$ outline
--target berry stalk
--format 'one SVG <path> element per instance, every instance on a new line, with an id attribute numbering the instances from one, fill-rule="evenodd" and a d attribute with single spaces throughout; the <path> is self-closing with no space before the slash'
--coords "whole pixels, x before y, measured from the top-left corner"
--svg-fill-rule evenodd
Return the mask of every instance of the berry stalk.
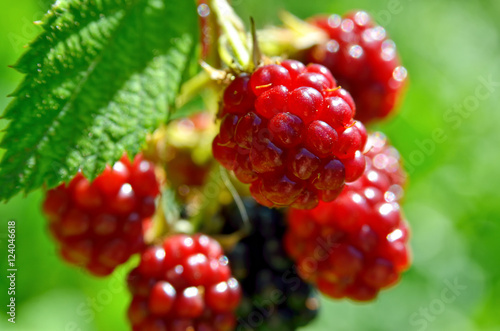
<path id="1" fill-rule="evenodd" d="M 230 67 L 235 66 L 230 52 L 227 47 L 227 42 L 231 48 L 232 54 L 234 54 L 236 62 L 241 69 L 245 70 L 251 66 L 250 48 L 248 44 L 246 32 L 243 23 L 226 0 L 211 0 L 212 8 L 223 31 L 223 33 L 220 40 L 219 51 L 224 62 Z"/>

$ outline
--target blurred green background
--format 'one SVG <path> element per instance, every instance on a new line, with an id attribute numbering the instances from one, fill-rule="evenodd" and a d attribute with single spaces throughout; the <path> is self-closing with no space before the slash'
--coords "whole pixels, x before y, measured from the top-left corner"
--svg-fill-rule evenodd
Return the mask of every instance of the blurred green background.
<path id="1" fill-rule="evenodd" d="M 283 7 L 302 18 L 318 13 L 341 13 L 356 8 L 366 9 L 384 26 L 395 41 L 410 76 L 409 90 L 399 113 L 392 121 L 376 126 L 387 134 L 404 158 L 411 177 L 404 208 L 413 230 L 412 245 L 414 256 L 414 265 L 396 288 L 383 292 L 376 302 L 362 305 L 324 300 L 320 318 L 303 330 L 372 330 L 395 331 L 418 330 L 491 331 L 500 329 L 500 178 L 498 169 L 500 162 L 500 0 L 394 0 L 384 1 L 362 0 L 311 1 L 297 0 L 233 0 L 234 6 L 243 17 L 254 16 L 259 27 L 277 22 L 276 12 Z M 124 314 L 130 298 L 123 286 L 123 278 L 132 261 L 107 280 L 94 279 L 83 272 L 65 265 L 56 257 L 54 244 L 49 238 L 39 208 L 42 196 L 40 191 L 25 197 L 17 197 L 5 205 L 0 205 L 0 274 L 5 274 L 7 243 L 6 238 L 7 220 L 17 219 L 17 319 L 14 327 L 7 322 L 6 310 L 8 285 L 4 276 L 0 281 L 1 307 L 0 330 L 59 331 L 128 330 Z M 37 35 L 39 29 L 30 22 L 40 19 L 50 4 L 46 0 L 3 1 L 0 20 L 0 108 L 4 109 L 9 101 L 6 95 L 14 90 L 22 76 L 6 66 L 14 63 L 23 51 L 23 46 Z"/>

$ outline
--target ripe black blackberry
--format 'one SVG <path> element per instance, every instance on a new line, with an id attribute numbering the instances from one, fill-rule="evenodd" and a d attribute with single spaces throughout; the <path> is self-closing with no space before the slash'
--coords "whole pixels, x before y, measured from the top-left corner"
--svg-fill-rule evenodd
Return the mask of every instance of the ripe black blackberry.
<path id="1" fill-rule="evenodd" d="M 302 280 L 297 276 L 292 262 L 285 253 L 282 243 L 282 239 L 286 230 L 284 216 L 280 211 L 259 205 L 252 199 L 246 199 L 244 203 L 249 216 L 251 230 L 250 235 L 241 240 L 231 251 L 226 253 L 229 259 L 234 277 L 239 281 L 243 291 L 243 299 L 237 312 L 238 318 L 238 326 L 236 330 L 246 331 L 255 330 L 291 331 L 306 325 L 314 319 L 319 311 L 317 294 L 313 287 Z M 223 233 L 232 233 L 242 227 L 242 219 L 238 209 L 234 204 L 223 209 L 222 214 L 225 221 Z"/>

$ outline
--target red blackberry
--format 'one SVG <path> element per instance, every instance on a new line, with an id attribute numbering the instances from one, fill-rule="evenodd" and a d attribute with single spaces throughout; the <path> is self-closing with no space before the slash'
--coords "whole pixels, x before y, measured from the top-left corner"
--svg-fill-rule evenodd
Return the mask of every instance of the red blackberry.
<path id="1" fill-rule="evenodd" d="M 367 156 L 369 166 L 361 179 L 347 186 L 335 201 L 328 203 L 322 203 L 314 209 L 306 211 L 291 209 L 288 215 L 289 229 L 285 237 L 285 247 L 298 266 L 298 271 L 303 278 L 316 284 L 321 292 L 333 298 L 347 297 L 357 301 L 368 301 L 375 298 L 379 290 L 395 284 L 399 279 L 400 274 L 408 268 L 410 262 L 408 242 L 408 225 L 404 219 L 397 201 L 401 197 L 396 194 L 404 183 L 403 171 L 400 167 L 396 152 L 375 134 L 370 137 L 374 146 Z"/>
<path id="2" fill-rule="evenodd" d="M 155 198 L 159 192 L 153 164 L 145 160 L 139 154 L 131 163 L 125 154 L 113 167 L 107 166 L 104 172 L 91 183 L 80 172 L 67 186 L 63 184 L 56 188 L 48 191 L 43 206 L 43 210 L 49 221 L 49 229 L 60 245 L 60 254 L 68 262 L 85 268 L 96 276 L 104 276 L 110 274 L 115 267 L 127 261 L 131 255 L 140 251 L 143 246 L 143 227 L 148 225 L 149 219 L 155 212 Z"/>
<path id="3" fill-rule="evenodd" d="M 236 77 L 224 92 L 221 112 L 222 120 L 220 132 L 213 142 L 213 155 L 226 168 L 234 171 L 236 177 L 243 183 L 251 183 L 250 190 L 254 198 L 260 203 L 269 207 L 290 205 L 296 208 L 310 209 L 317 205 L 319 200 L 332 201 L 342 189 L 345 182 L 352 182 L 362 174 L 365 165 L 360 153 L 366 141 L 366 132 L 362 124 L 353 120 L 354 111 L 352 99 L 346 91 L 337 87 L 331 74 L 324 66 L 313 64 L 306 67 L 298 61 L 288 60 L 278 64 L 273 64 L 260 67 L 251 76 L 244 74 Z"/>
<path id="4" fill-rule="evenodd" d="M 353 189 L 361 191 L 365 188 L 373 189 L 377 189 L 379 193 L 384 193 L 384 199 L 388 202 L 397 202 L 402 199 L 407 179 L 407 175 L 402 166 L 399 153 L 396 149 L 389 144 L 385 135 L 380 132 L 376 132 L 369 135 L 366 147 L 365 157 L 366 161 L 366 168 L 362 176 L 356 181 L 348 185 Z"/>
<path id="5" fill-rule="evenodd" d="M 176 198 L 184 204 L 188 205 L 195 201 L 199 201 L 201 192 L 200 187 L 205 184 L 214 161 L 211 151 L 212 140 L 218 131 L 218 127 L 214 120 L 214 115 L 207 112 L 202 111 L 188 117 L 171 121 L 168 125 L 160 127 L 152 134 L 148 136 L 146 147 L 143 151 L 144 157 L 158 165 L 163 165 L 164 171 L 160 173 L 163 182 L 176 193 Z"/>
<path id="6" fill-rule="evenodd" d="M 377 25 L 367 13 L 363 11 L 349 13 L 342 18 L 338 15 L 316 17 L 311 19 L 311 23 L 319 27 L 328 33 L 330 39 L 327 43 L 313 47 L 307 54 L 308 61 L 325 65 L 337 79 L 339 84 L 350 92 L 356 104 L 356 118 L 365 123 L 388 116 L 397 104 L 406 81 L 407 71 L 402 65 L 396 51 L 395 43 L 387 37 L 385 29 Z"/>
<path id="7" fill-rule="evenodd" d="M 175 188 L 179 188 L 183 186 L 202 186 L 206 180 L 212 164 L 213 160 L 208 152 L 210 149 L 210 142 L 216 132 L 216 128 L 213 116 L 206 112 L 201 112 L 186 118 L 171 122 L 168 127 L 166 133 L 165 141 L 166 146 L 162 146 L 165 150 L 165 167 L 169 184 Z"/>
<path id="8" fill-rule="evenodd" d="M 128 278 L 128 285 L 133 297 L 128 310 L 128 318 L 134 331 L 196 330 L 200 331 L 209 330 L 226 331 L 233 330 L 235 325 L 234 311 L 240 302 L 241 292 L 238 282 L 232 277 L 227 258 L 223 254 L 221 246 L 214 240 L 204 235 L 189 236 L 185 235 L 174 235 L 164 240 L 162 245 L 148 247 L 142 254 L 139 266 L 132 270 Z"/>

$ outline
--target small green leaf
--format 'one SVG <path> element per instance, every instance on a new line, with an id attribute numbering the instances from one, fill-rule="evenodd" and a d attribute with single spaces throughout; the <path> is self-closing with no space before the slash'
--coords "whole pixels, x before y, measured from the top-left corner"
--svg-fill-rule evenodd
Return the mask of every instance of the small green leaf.
<path id="1" fill-rule="evenodd" d="M 6 150 L 0 165 L 0 200 L 6 200 L 21 191 L 28 192 L 45 184 L 49 188 L 71 179 L 80 168 L 91 180 L 103 170 L 106 164 L 112 164 L 126 151 L 133 156 L 139 151 L 147 133 L 153 131 L 161 122 L 166 121 L 196 44 L 197 22 L 195 1 L 152 0 L 58 0 L 43 20 L 42 26 L 44 30 L 31 44 L 29 49 L 13 67 L 27 76 L 12 95 L 14 99 L 5 111 L 4 118 L 11 120 L 0 146 Z"/>

